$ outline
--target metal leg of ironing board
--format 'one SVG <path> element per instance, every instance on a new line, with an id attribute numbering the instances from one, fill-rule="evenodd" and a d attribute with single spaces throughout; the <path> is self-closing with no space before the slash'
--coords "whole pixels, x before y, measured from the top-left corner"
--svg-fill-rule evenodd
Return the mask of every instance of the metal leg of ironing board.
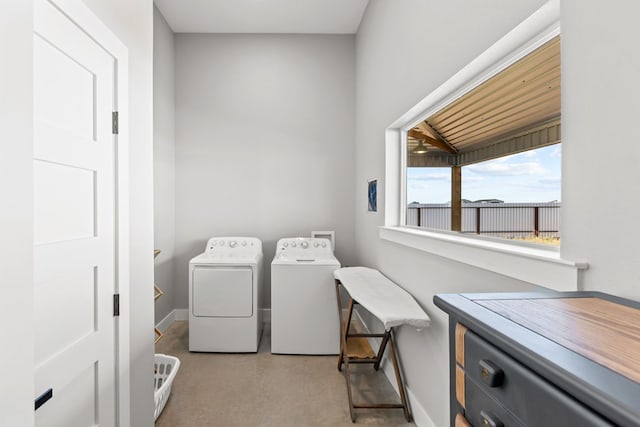
<path id="1" fill-rule="evenodd" d="M 354 304 L 354 300 L 349 296 L 349 304 L 346 317 L 343 322 L 342 314 L 342 310 L 340 302 L 340 294 L 339 290 L 340 282 L 336 278 L 336 290 L 338 305 L 338 309 L 340 324 L 340 333 L 341 337 L 340 344 L 340 352 L 338 360 L 338 370 L 341 371 L 342 369 L 343 360 L 348 356 L 346 341 L 347 341 Z M 344 344 L 343 342 L 342 337 L 344 337 Z"/>
<path id="2" fill-rule="evenodd" d="M 350 417 L 354 424 L 356 419 L 354 411 L 354 406 L 352 394 L 350 372 L 349 359 L 347 351 L 347 344 L 346 333 L 342 337 L 342 342 L 344 349 L 344 354 L 343 358 L 344 362 L 345 370 L 344 374 L 346 379 L 349 404 Z"/>
<path id="3" fill-rule="evenodd" d="M 355 423 L 355 417 L 351 386 L 349 366 L 349 360 L 347 346 L 347 336 L 354 303 L 351 297 L 349 299 L 349 305 L 347 315 L 343 323 L 340 294 L 339 289 L 340 281 L 336 279 L 335 282 L 339 317 L 340 321 L 340 352 L 338 360 L 338 370 L 342 371 L 342 362 L 345 366 L 345 375 L 347 386 L 350 416 L 353 423 Z"/>
<path id="4" fill-rule="evenodd" d="M 376 371 L 379 370 L 380 364 L 387 344 L 390 336 L 391 330 L 387 331 L 386 330 L 378 351 L 374 365 L 374 368 Z"/>
<path id="5" fill-rule="evenodd" d="M 335 284 L 337 305 L 339 318 L 339 324 L 340 344 L 340 348 L 338 361 L 338 365 L 337 367 L 339 371 L 341 370 L 343 353 L 344 349 L 343 348 L 342 338 L 343 334 L 343 319 L 341 303 L 340 292 L 340 286 L 341 282 L 337 279 L 335 279 Z"/>
<path id="6" fill-rule="evenodd" d="M 396 354 L 396 351 L 393 337 L 391 335 L 392 329 L 390 329 L 389 340 L 389 347 L 393 366 L 400 396 L 405 417 L 408 422 L 412 421 L 412 415 L 409 408 L 399 366 Z"/>

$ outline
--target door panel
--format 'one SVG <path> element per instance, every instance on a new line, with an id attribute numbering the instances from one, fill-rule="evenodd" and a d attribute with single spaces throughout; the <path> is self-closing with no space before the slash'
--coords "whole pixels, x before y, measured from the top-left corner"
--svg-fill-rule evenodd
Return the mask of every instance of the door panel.
<path id="1" fill-rule="evenodd" d="M 97 370 L 95 365 L 89 367 L 80 373 L 67 384 L 57 391 L 55 395 L 56 405 L 45 405 L 36 412 L 35 420 L 37 426 L 50 427 L 90 426 L 98 424 L 98 414 L 96 409 L 97 403 L 96 397 L 97 393 Z"/>
<path id="2" fill-rule="evenodd" d="M 34 37 L 34 55 L 43 63 L 47 63 L 47 68 L 37 67 L 34 71 L 34 115 L 37 120 L 65 129 L 89 140 L 95 140 L 95 112 L 94 108 L 95 88 L 95 75 L 72 58 L 41 37 Z M 59 103 L 64 100 L 65 108 L 61 108 Z"/>
<path id="3" fill-rule="evenodd" d="M 95 313 L 96 313 L 97 268 L 75 266 L 73 268 L 56 277 L 41 283 L 39 290 L 35 297 L 36 329 L 36 335 L 40 338 L 36 341 L 35 354 L 35 364 L 45 363 L 49 355 L 60 352 L 92 333 L 96 331 Z M 50 304 L 49 301 L 54 301 L 60 299 L 70 302 L 67 304 Z M 61 319 L 57 322 L 53 323 L 47 319 Z"/>
<path id="4" fill-rule="evenodd" d="M 112 298 L 115 287 L 115 186 L 114 139 L 111 128 L 111 117 L 114 105 L 114 59 L 84 31 L 48 1 L 36 0 L 34 20 L 34 300 L 35 310 L 35 396 L 52 387 L 54 396 L 36 411 L 36 426 L 115 426 L 115 363 L 115 323 L 112 310 Z"/>
<path id="5" fill-rule="evenodd" d="M 95 171 L 72 166 L 35 160 L 34 165 L 34 190 L 35 194 L 34 219 L 34 232 L 36 244 L 80 238 L 94 237 L 96 228 L 95 207 L 97 203 L 95 192 Z"/>

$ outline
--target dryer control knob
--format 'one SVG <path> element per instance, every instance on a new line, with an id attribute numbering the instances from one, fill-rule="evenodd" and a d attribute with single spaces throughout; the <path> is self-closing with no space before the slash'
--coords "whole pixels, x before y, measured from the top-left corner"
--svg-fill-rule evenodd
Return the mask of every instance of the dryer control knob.
<path id="1" fill-rule="evenodd" d="M 294 247 L 296 247 L 296 243 L 295 242 L 291 242 L 291 246 Z"/>
<path id="2" fill-rule="evenodd" d="M 326 243 L 324 242 L 320 245 L 324 248 L 326 247 Z"/>
<path id="3" fill-rule="evenodd" d="M 319 243 L 318 242 L 314 242 L 314 246 L 316 249 L 319 245 Z"/>
<path id="4" fill-rule="evenodd" d="M 286 242 L 285 242 L 283 243 L 283 247 L 286 247 L 284 248 L 288 247 L 288 243 Z"/>
<path id="5" fill-rule="evenodd" d="M 230 241 L 229 244 L 230 248 L 235 248 L 237 246 L 237 242 L 235 241 Z"/>
<path id="6" fill-rule="evenodd" d="M 219 245 L 222 246 L 224 246 L 224 242 L 225 244 L 224 240 L 220 240 L 222 241 L 219 241 Z"/>
<path id="7" fill-rule="evenodd" d="M 241 246 L 246 246 L 247 245 L 246 241 L 243 240 L 241 244 L 243 245 Z"/>
<path id="8" fill-rule="evenodd" d="M 304 241 L 300 243 L 301 248 L 305 249 L 308 248 L 308 242 Z"/>

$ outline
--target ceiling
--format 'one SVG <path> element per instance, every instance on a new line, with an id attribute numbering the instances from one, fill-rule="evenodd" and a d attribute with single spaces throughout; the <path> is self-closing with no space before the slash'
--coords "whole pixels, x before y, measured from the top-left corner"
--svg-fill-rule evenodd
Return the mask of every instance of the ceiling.
<path id="1" fill-rule="evenodd" d="M 356 34 L 369 0 L 154 0 L 157 6 L 174 32 L 203 33 L 271 33 L 294 34 Z"/>
<path id="2" fill-rule="evenodd" d="M 463 165 L 560 142 L 561 90 L 560 40 L 558 36 L 439 111 L 424 120 L 408 133 L 408 151 L 413 159 L 410 163 L 417 166 L 447 160 L 450 165 Z M 422 154 L 422 159 L 410 153 L 418 144 L 418 140 L 424 141 L 431 153 L 432 161 Z"/>

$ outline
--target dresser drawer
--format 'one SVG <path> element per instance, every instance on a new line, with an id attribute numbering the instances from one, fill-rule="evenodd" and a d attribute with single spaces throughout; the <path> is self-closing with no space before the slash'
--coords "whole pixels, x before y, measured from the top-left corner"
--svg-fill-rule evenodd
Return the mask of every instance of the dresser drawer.
<path id="1" fill-rule="evenodd" d="M 562 427 L 603 427 L 612 425 L 595 413 L 558 389 L 471 331 L 467 331 L 464 340 L 464 368 L 466 376 L 465 387 L 465 396 L 468 410 L 475 408 L 474 393 L 479 388 L 483 393 L 480 398 L 485 402 L 483 395 L 490 396 L 525 425 L 529 426 Z M 467 416 L 474 426 L 478 427 L 484 424 L 478 424 Z"/>
<path id="2" fill-rule="evenodd" d="M 487 393 L 474 381 L 467 378 L 465 386 L 466 392 L 466 400 L 465 417 L 473 427 L 526 427 L 516 418 L 503 406 L 491 396 Z"/>

